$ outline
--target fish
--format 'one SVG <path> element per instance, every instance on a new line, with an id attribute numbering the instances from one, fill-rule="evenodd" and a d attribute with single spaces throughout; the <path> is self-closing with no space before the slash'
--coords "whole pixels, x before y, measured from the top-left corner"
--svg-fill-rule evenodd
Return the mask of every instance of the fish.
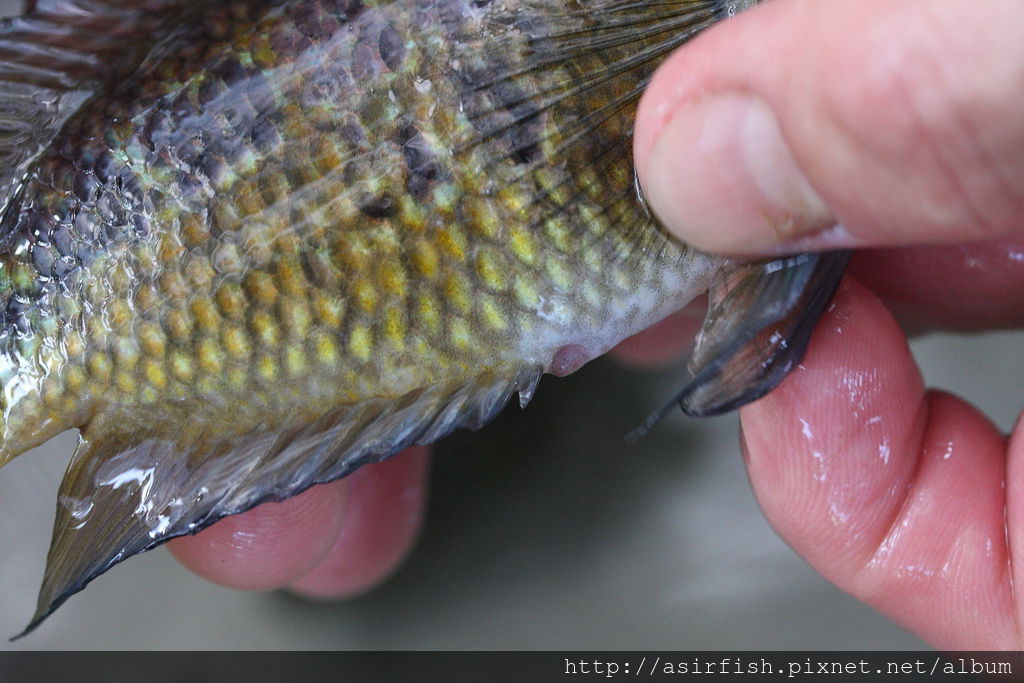
<path id="1" fill-rule="evenodd" d="M 455 430 L 486 425 L 514 396 L 525 408 L 544 373 L 563 376 L 708 291 L 708 313 L 687 363 L 687 379 L 672 403 L 693 416 L 726 412 L 766 394 L 797 364 L 846 266 L 846 252 L 805 254 L 746 262 L 701 253 L 669 236 L 646 206 L 631 161 L 631 126 L 637 101 L 662 57 L 709 27 L 759 0 L 35 0 L 24 15 L 0 23 L 0 465 L 69 428 L 79 430 L 79 442 L 60 486 L 52 539 L 31 630 L 87 583 L 125 559 L 267 501 L 278 501 Z"/>

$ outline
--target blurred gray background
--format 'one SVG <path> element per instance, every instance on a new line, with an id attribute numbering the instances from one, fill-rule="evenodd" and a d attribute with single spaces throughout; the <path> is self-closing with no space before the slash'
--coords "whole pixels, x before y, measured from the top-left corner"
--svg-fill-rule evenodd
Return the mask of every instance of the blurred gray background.
<path id="1" fill-rule="evenodd" d="M 309 604 L 279 593 L 239 593 L 209 584 L 180 568 L 163 548 L 120 565 L 74 597 L 31 637 L 0 647 L 16 649 L 566 649 L 905 649 L 924 645 L 915 637 L 829 585 L 795 555 L 769 528 L 753 500 L 738 452 L 735 415 L 700 422 L 674 414 L 635 447 L 626 447 L 623 436 L 676 388 L 672 373 L 631 372 L 601 359 L 564 381 L 546 378 L 527 412 L 512 408 L 481 433 L 459 433 L 436 448 L 431 504 L 420 543 L 406 565 L 386 585 L 359 599 L 337 605 Z M 0 608 L 0 636 L 18 634 L 32 613 L 49 538 L 58 482 L 76 441 L 69 432 L 0 470 L 0 575 L 5 597 Z M 929 383 L 971 399 L 1007 431 L 1022 407 L 1024 333 L 995 333 L 976 336 L 931 335 L 912 344 Z M 12 13 L 19 2 L 0 0 L 0 11 Z"/>

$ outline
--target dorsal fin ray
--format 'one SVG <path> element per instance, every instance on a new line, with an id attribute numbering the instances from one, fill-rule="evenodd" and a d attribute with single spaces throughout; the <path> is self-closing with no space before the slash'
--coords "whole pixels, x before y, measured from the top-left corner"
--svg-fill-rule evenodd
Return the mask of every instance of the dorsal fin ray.
<path id="1" fill-rule="evenodd" d="M 137 66 L 152 42 L 152 33 L 170 17 L 181 13 L 190 4 L 171 0 L 145 0 L 138 2 L 123 0 L 38 0 L 30 3 L 26 15 L 0 20 L 0 213 L 6 208 L 20 181 L 34 160 L 47 146 L 70 116 L 103 84 L 125 76 Z"/>
<path id="2" fill-rule="evenodd" d="M 618 241 L 606 257 L 613 262 L 662 251 L 669 239 L 639 200 L 632 178 L 617 177 L 611 182 L 607 171 L 631 156 L 631 131 L 633 111 L 661 58 L 728 14 L 723 0 L 666 0 L 654 3 L 613 0 L 557 3 L 547 0 L 525 0 L 514 12 L 493 14 L 493 22 L 518 27 L 507 34 L 494 30 L 498 42 L 487 46 L 485 58 L 470 39 L 465 43 L 476 55 L 456 56 L 455 62 L 475 66 L 463 69 L 465 115 L 476 131 L 453 144 L 453 153 L 505 184 L 531 184 L 531 229 L 562 219 L 578 205 L 576 198 L 596 199 L 618 230 L 631 236 L 629 241 Z M 578 230 L 589 229 L 580 221 L 566 221 Z M 593 235 L 581 234 L 574 237 L 593 243 Z M 502 45 L 501 35 L 508 35 L 508 46 Z"/>
<path id="3" fill-rule="evenodd" d="M 536 56 L 524 65 L 497 73 L 483 85 L 490 86 L 502 81 L 519 77 L 561 64 L 568 59 L 576 58 L 613 48 L 633 46 L 638 42 L 638 32 L 642 30 L 643 38 L 648 41 L 657 36 L 672 33 L 665 41 L 659 41 L 660 46 L 679 45 L 723 16 L 724 12 L 718 0 L 668 0 L 659 5 L 662 11 L 651 12 L 651 3 L 621 3 L 595 2 L 585 10 L 567 11 L 558 19 L 548 24 L 549 28 L 535 37 Z M 616 13 L 626 13 L 626 19 L 610 18 Z M 586 14 L 584 29 L 579 27 L 581 14 Z M 569 27 L 559 31 L 559 24 Z"/>

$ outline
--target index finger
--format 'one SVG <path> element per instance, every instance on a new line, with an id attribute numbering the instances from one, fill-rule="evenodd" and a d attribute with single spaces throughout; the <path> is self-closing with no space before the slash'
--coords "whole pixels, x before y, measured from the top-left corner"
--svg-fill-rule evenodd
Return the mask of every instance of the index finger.
<path id="1" fill-rule="evenodd" d="M 1007 442 L 985 417 L 952 395 L 926 391 L 898 325 L 870 292 L 849 278 L 817 328 L 803 363 L 773 394 L 741 410 L 750 480 L 763 510 L 777 531 L 813 566 L 836 585 L 908 627 L 940 648 L 986 649 L 1019 647 L 1013 579 L 1017 570 L 1011 550 L 1019 531 L 1020 512 L 1006 507 L 1020 483 L 1019 461 L 1024 454 L 1019 437 L 1010 456 L 1012 477 L 1007 478 Z"/>

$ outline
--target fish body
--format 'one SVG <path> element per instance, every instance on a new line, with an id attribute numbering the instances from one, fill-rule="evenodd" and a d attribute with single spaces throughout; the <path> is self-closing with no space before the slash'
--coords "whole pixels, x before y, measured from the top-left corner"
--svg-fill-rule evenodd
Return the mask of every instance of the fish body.
<path id="1" fill-rule="evenodd" d="M 279 500 L 415 443 L 430 443 L 458 426 L 482 426 L 517 392 L 525 406 L 542 372 L 565 374 L 676 309 L 735 269 L 730 262 L 694 251 L 663 232 L 640 199 L 629 155 L 635 101 L 664 53 L 751 1 L 583 2 L 568 0 L 303 0 L 196 3 L 171 11 L 158 0 L 151 9 L 133 11 L 113 0 L 105 10 L 128 26 L 151 20 L 156 41 L 110 62 L 111 79 L 72 77 L 75 49 L 59 43 L 46 54 L 51 72 L 7 77 L 50 95 L 43 134 L 19 145 L 2 140 L 11 167 L 0 225 L 0 361 L 3 417 L 0 463 L 68 428 L 80 428 L 82 438 L 61 488 L 54 537 L 34 625 L 84 584 L 119 560 L 267 500 Z M 721 376 L 720 314 L 696 377 Z M 712 303 L 712 311 L 750 304 L 766 290 L 728 287 Z M 799 293 L 822 288 L 813 280 L 781 287 Z M 754 395 L 731 386 L 723 406 Z M 13 64 L 39 59 L 28 50 L 11 58 Z M 16 22 L 7 27 L 20 38 L 30 30 Z M 786 265 L 807 274 L 806 260 Z"/>
<path id="2" fill-rule="evenodd" d="M 252 26 L 242 26 L 225 11 L 172 35 L 135 77 L 96 97 L 71 118 L 39 160 L 1 221 L 5 282 L 4 385 L 32 388 L 8 399 L 4 449 L 17 452 L 59 431 L 105 416 L 130 430 L 179 431 L 184 403 L 188 417 L 244 434 L 316 417 L 324 407 L 401 397 L 431 385 L 463 386 L 485 371 L 506 379 L 530 368 L 548 370 L 559 347 L 575 345 L 592 358 L 706 290 L 710 260 L 667 238 L 637 206 L 628 146 L 631 111 L 622 106 L 575 143 L 572 125 L 636 88 L 650 70 L 631 71 L 594 86 L 578 83 L 622 57 L 614 52 L 589 57 L 595 64 L 558 63 L 492 88 L 484 85 L 526 60 L 527 30 L 495 25 L 496 17 L 515 17 L 517 5 L 477 7 L 470 2 L 364 4 L 350 17 L 350 3 L 298 0 L 253 13 Z M 545 112 L 523 93 L 546 91 L 555 104 Z M 557 89 L 587 89 L 571 98 Z"/>

